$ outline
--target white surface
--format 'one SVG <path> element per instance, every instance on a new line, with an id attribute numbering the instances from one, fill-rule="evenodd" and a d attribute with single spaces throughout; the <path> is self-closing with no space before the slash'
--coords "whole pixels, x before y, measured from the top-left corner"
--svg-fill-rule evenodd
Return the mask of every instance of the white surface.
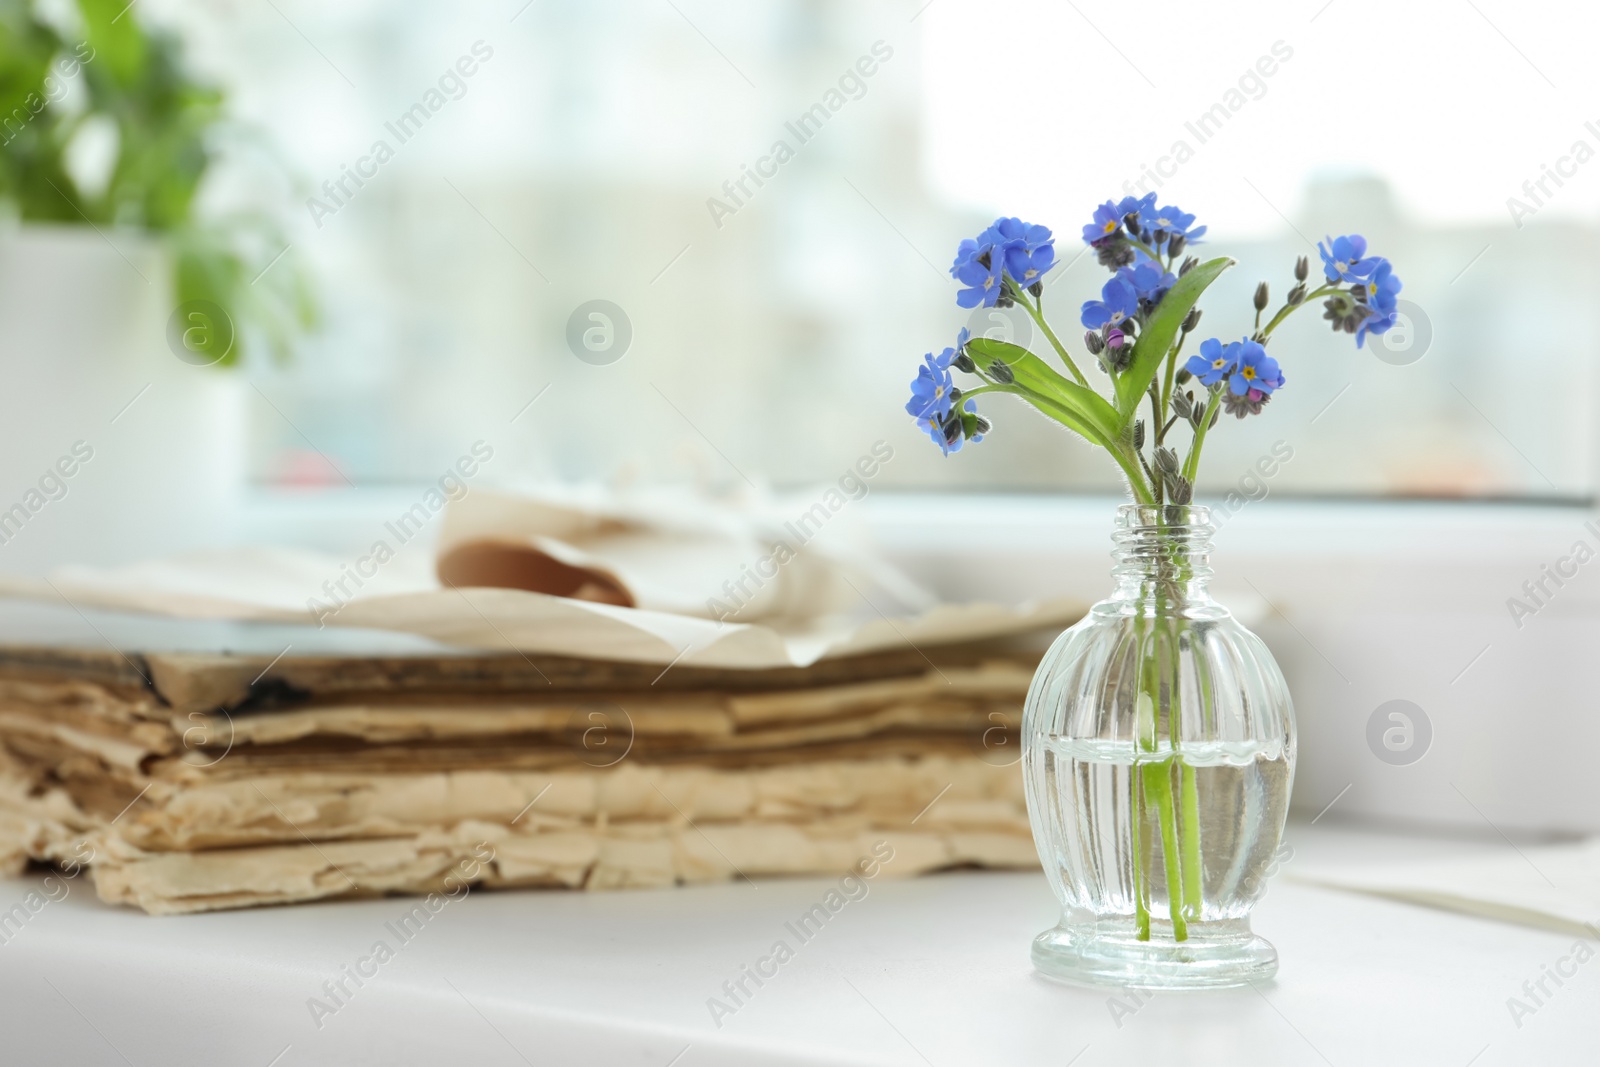
<path id="1" fill-rule="evenodd" d="M 477 893 L 447 906 L 318 1030 L 306 1005 L 323 981 L 367 951 L 414 902 L 400 898 L 161 919 L 102 905 L 82 882 L 0 945 L 0 1003 L 5 1004 L 4 1063 L 110 1065 L 500 1064 L 668 1067 L 870 1064 L 1005 1065 L 1127 1064 L 1403 1067 L 1594 1064 L 1593 1021 L 1600 994 L 1600 962 L 1587 963 L 1518 1027 L 1506 1002 L 1574 944 L 1571 937 L 1274 879 L 1254 926 L 1281 950 L 1283 969 L 1271 985 L 1224 993 L 1159 994 L 1131 1014 L 1113 1017 L 1110 992 L 1060 987 L 1032 974 L 1027 953 L 1031 936 L 1054 921 L 1055 904 L 1040 874 L 959 873 L 908 881 L 874 881 L 867 897 L 847 905 L 718 1031 L 705 1005 L 724 982 L 786 935 L 784 924 L 820 900 L 832 880 L 761 881 L 698 889 L 609 893 Z M 1291 826 L 1288 865 L 1386 861 L 1506 849 L 1505 844 L 1380 836 L 1327 827 Z M 8 908 L 41 880 L 0 882 L 0 909 Z"/>
<path id="2" fill-rule="evenodd" d="M 1320 868 L 1298 863 L 1290 876 L 1299 881 L 1337 887 L 1565 932 L 1586 940 L 1600 937 L 1596 924 L 1600 919 L 1600 838 L 1581 842 L 1502 850 L 1493 853 L 1376 865 L 1347 863 Z"/>

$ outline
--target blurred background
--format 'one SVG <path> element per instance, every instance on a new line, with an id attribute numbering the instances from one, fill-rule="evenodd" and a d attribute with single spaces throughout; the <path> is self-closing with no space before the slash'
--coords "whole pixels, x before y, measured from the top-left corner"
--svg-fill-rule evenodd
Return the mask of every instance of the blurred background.
<path id="1" fill-rule="evenodd" d="M 1593 298 L 1600 209 L 1600 87 L 1583 32 L 1549 32 L 1567 10 L 1489 0 L 1437 10 L 1357 0 L 1233 4 L 1226 18 L 1191 4 L 1043 3 L 643 0 L 316 4 L 297 0 L 10 0 L 0 5 L 0 374 L 0 512 L 81 442 L 94 456 L 0 545 L 0 569 L 14 574 L 255 541 L 344 549 L 480 440 L 496 450 L 485 478 L 501 484 L 685 485 L 728 496 L 798 493 L 835 477 L 881 439 L 894 449 L 856 518 L 885 549 L 944 595 L 1003 599 L 1063 591 L 1102 594 L 1115 469 L 1020 406 L 988 405 L 994 435 L 947 460 L 901 411 L 921 354 L 950 344 L 958 328 L 1028 341 L 1025 323 L 957 309 L 947 268 L 958 242 L 1003 213 L 1052 226 L 1062 255 L 1044 303 L 1065 336 L 1105 278 L 1076 238 L 1095 203 L 1147 186 L 1210 226 L 1204 250 L 1240 261 L 1206 299 L 1205 336 L 1245 333 L 1257 281 L 1286 292 L 1294 260 L 1327 233 L 1362 232 L 1404 279 L 1401 325 L 1361 351 L 1307 310 L 1273 344 L 1290 382 L 1265 413 L 1212 436 L 1199 495 L 1222 504 L 1233 489 L 1252 506 L 1227 508 L 1219 569 L 1291 673 L 1311 749 L 1299 786 L 1312 810 L 1359 779 L 1344 808 L 1446 821 L 1475 818 L 1445 786 L 1465 773 L 1499 817 L 1527 827 L 1600 827 L 1600 807 L 1530 759 L 1524 774 L 1483 742 L 1513 710 L 1588 745 L 1587 697 L 1566 667 L 1593 645 L 1597 604 L 1580 576 L 1529 623 L 1509 615 L 1508 599 L 1581 536 L 1596 492 L 1599 317 Z M 1363 731 L 1371 709 L 1402 696 L 1433 715 L 1436 755 L 1409 773 L 1367 757 Z M 1281 441 L 1293 451 L 1268 479 L 1251 471 Z M 970 536 L 992 546 L 980 559 L 955 551 Z"/>

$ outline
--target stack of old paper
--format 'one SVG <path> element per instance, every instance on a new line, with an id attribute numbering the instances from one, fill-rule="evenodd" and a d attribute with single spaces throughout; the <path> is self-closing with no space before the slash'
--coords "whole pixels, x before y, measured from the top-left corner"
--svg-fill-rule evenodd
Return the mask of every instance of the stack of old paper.
<path id="1" fill-rule="evenodd" d="M 1077 614 L 1068 604 L 941 606 L 872 558 L 787 544 L 810 527 L 774 530 L 702 513 L 672 515 L 475 492 L 452 509 L 431 559 L 433 574 L 419 574 L 374 551 L 345 564 L 284 552 L 225 553 L 111 570 L 63 569 L 40 589 L 15 579 L 11 593 L 69 599 L 76 608 L 131 609 L 186 617 L 392 628 L 440 643 L 441 653 L 396 657 L 206 654 L 0 648 L 0 860 L 12 869 L 32 859 L 89 869 L 103 898 L 165 913 L 382 893 L 448 891 L 465 884 L 602 888 L 700 883 L 773 874 L 844 871 L 887 841 L 890 875 L 957 867 L 1036 864 L 1017 765 L 1019 712 L 1042 642 Z"/>
<path id="2" fill-rule="evenodd" d="M 390 892 L 450 891 L 463 884 L 608 888 L 699 883 L 766 874 L 843 871 L 887 840 L 895 858 L 884 870 L 901 875 L 960 865 L 1014 866 L 1035 864 L 1016 762 L 1018 711 L 1031 674 L 1029 654 L 968 646 L 844 659 L 807 669 L 737 672 L 517 656 L 319 659 L 181 655 L 122 656 L 12 649 L 0 655 L 0 837 L 10 869 L 32 859 L 89 866 L 102 898 L 168 913 Z"/>

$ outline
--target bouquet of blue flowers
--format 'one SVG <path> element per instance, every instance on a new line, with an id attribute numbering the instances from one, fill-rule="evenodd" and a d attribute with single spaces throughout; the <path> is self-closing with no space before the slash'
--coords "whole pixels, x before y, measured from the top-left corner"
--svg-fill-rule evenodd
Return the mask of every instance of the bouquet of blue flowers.
<path id="1" fill-rule="evenodd" d="M 1318 243 L 1325 281 L 1309 289 L 1310 263 L 1299 257 L 1285 302 L 1263 325 L 1270 290 L 1264 281 L 1254 292 L 1254 332 L 1233 342 L 1209 337 L 1181 364 L 1185 343 L 1200 323 L 1199 297 L 1235 261 L 1224 256 L 1204 261 L 1184 253 L 1207 233 L 1191 215 L 1174 206 L 1158 207 L 1155 193 L 1100 204 L 1083 230 L 1083 239 L 1111 276 L 1097 298 L 1082 303 L 1083 349 L 1108 380 L 1097 390 L 1044 317 L 1042 298 L 1046 275 L 1058 264 L 1051 230 L 1013 218 L 1001 218 L 974 239 L 962 240 L 950 272 L 960 285 L 956 302 L 963 308 L 1020 306 L 1034 320 L 1067 373 L 1022 346 L 961 331 L 954 346 L 924 357 L 905 410 L 947 455 L 983 438 L 993 426 L 977 409 L 976 397 L 988 393 L 1009 393 L 1108 452 L 1125 474 L 1138 504 L 1189 504 L 1206 436 L 1224 412 L 1241 419 L 1261 412 L 1286 379 L 1278 361 L 1266 352 L 1276 330 L 1295 310 L 1321 300 L 1333 329 L 1354 334 L 1358 348 L 1369 334 L 1382 334 L 1396 324 L 1399 281 L 1386 258 L 1368 255 L 1365 238 L 1350 234 Z M 1181 457 L 1167 439 L 1180 422 L 1190 430 L 1187 453 Z M 952 370 L 974 376 L 978 383 L 966 388 L 954 384 Z M 1148 399 L 1148 422 L 1139 414 Z"/>

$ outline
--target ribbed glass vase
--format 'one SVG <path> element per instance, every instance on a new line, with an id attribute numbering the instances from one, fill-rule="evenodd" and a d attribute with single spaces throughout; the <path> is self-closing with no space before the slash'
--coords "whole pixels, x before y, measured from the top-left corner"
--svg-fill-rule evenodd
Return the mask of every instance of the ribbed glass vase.
<path id="1" fill-rule="evenodd" d="M 1113 593 L 1053 643 L 1032 681 L 1023 722 L 1023 763 L 1033 835 L 1048 878 L 1062 906 L 1061 923 L 1034 940 L 1033 962 L 1045 974 L 1075 982 L 1156 988 L 1233 986 L 1270 977 L 1277 969 L 1277 951 L 1250 930 L 1249 915 L 1265 888 L 1286 818 L 1296 757 L 1292 703 L 1281 672 L 1264 644 L 1208 593 L 1211 527 L 1205 507 L 1125 505 L 1117 515 Z"/>

